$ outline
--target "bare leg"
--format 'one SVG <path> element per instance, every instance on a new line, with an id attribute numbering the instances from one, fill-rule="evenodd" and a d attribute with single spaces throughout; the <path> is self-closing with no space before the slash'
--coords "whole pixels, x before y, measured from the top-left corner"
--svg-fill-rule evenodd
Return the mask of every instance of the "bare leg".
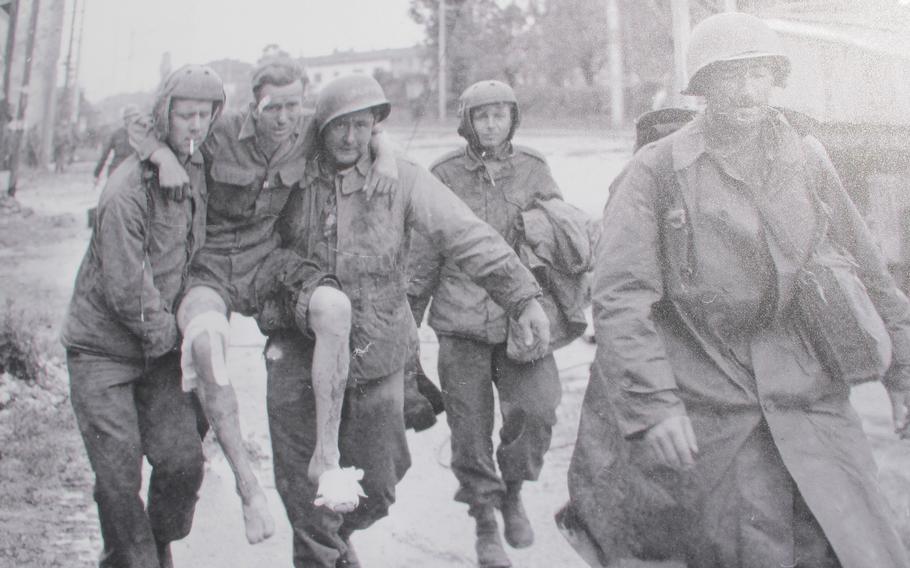
<path id="1" fill-rule="evenodd" d="M 213 361 L 212 344 L 223 340 L 213 331 L 203 331 L 193 339 L 191 347 L 196 372 L 198 376 L 196 388 L 197 395 L 234 475 L 238 493 L 242 501 L 247 541 L 254 544 L 269 538 L 274 532 L 274 521 L 269 511 L 268 503 L 255 475 L 245 449 L 239 422 L 238 407 L 235 392 L 230 384 L 218 384 L 214 365 L 225 363 Z M 226 318 L 227 310 L 222 298 L 212 290 L 204 287 L 197 287 L 189 291 L 178 309 L 178 325 L 183 333 L 194 318 L 206 312 L 214 312 Z"/>
<path id="2" fill-rule="evenodd" d="M 328 286 L 319 286 L 310 297 L 308 318 L 309 326 L 316 338 L 312 370 L 312 384 L 316 402 L 317 439 L 315 449 L 307 472 L 312 482 L 317 482 L 321 474 L 329 470 L 338 468 L 340 456 L 338 442 L 342 407 L 349 369 L 349 339 L 351 323 L 351 307 L 349 299 L 343 292 Z"/>

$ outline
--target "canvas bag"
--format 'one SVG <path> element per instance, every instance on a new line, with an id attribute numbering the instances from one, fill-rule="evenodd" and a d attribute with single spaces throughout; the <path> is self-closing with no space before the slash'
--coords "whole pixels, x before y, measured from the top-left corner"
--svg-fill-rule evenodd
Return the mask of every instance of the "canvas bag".
<path id="1" fill-rule="evenodd" d="M 891 364 L 892 344 L 886 325 L 877 311 L 857 271 L 858 265 L 848 251 L 829 238 L 831 213 L 812 182 L 807 178 L 807 188 L 819 221 L 818 228 L 810 253 L 796 273 L 794 292 L 794 301 L 811 343 L 824 367 L 833 375 L 852 385 L 881 379 Z M 761 197 L 753 194 L 754 202 L 765 225 L 784 253 L 797 261 L 800 257 L 797 245 L 788 237 L 788 233 L 769 212 Z"/>

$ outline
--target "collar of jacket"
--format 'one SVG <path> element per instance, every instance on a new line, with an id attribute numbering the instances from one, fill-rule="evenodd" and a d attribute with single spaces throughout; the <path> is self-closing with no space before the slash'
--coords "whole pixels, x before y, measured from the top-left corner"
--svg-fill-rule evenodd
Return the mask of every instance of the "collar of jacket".
<path id="1" fill-rule="evenodd" d="M 466 144 L 465 149 L 465 156 L 464 167 L 470 171 L 474 171 L 486 165 L 485 160 L 481 157 L 470 144 Z M 509 142 L 505 151 L 498 161 L 503 161 L 513 157 L 515 153 L 512 143 Z"/>
<path id="2" fill-rule="evenodd" d="M 345 195 L 353 193 L 364 188 L 367 175 L 372 164 L 372 160 L 369 151 L 365 152 L 355 165 L 340 171 L 336 170 L 321 150 L 315 157 L 315 168 L 306 168 L 307 186 L 315 178 L 321 179 L 330 185 L 334 186 L 336 176 L 341 178 L 341 193 Z"/>
<path id="3" fill-rule="evenodd" d="M 707 153 L 705 130 L 705 115 L 702 111 L 688 124 L 679 130 L 672 147 L 673 167 L 675 171 L 680 171 L 691 165 L 703 154 Z M 776 160 L 780 160 L 780 165 L 790 166 L 796 164 L 799 160 L 799 138 L 787 121 L 783 114 L 772 108 L 770 117 L 775 146 L 770 149 Z"/>
<path id="4" fill-rule="evenodd" d="M 249 108 L 244 112 L 243 121 L 238 136 L 238 140 L 244 140 L 256 137 L 256 120 L 254 116 L 255 108 L 254 103 L 250 103 Z M 306 118 L 302 115 L 293 131 L 291 136 L 296 138 L 300 134 L 301 124 Z"/>

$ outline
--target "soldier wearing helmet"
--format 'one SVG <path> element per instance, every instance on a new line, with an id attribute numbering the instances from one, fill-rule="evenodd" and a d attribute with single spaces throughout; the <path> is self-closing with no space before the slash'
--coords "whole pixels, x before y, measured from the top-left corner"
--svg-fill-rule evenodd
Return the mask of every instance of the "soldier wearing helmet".
<path id="1" fill-rule="evenodd" d="M 387 117 L 391 107 L 380 85 L 370 76 L 354 75 L 335 79 L 320 91 L 315 110 L 319 150 L 307 163 L 301 190 L 292 194 L 279 222 L 283 246 L 316 262 L 335 275 L 352 303 L 351 362 L 342 420 L 341 462 L 364 469 L 365 504 L 344 515 L 312 505 L 316 485 L 305 475 L 312 450 L 316 424 L 313 409 L 317 399 L 307 383 L 295 379 L 299 369 L 309 368 L 313 343 L 293 328 L 271 333 L 266 350 L 268 381 L 268 408 L 277 486 L 293 527 L 295 567 L 358 566 L 349 540 L 353 531 L 364 529 L 386 515 L 395 497 L 395 487 L 410 465 L 403 416 L 403 380 L 413 321 L 406 301 L 406 269 L 411 230 L 423 235 L 492 296 L 516 321 L 522 338 L 529 343 L 548 342 L 549 327 L 536 297 L 540 290 L 532 276 L 498 234 L 480 220 L 428 171 L 402 158 L 398 158 L 399 184 L 395 194 L 371 201 L 364 188 L 373 157 L 367 148 L 374 125 Z"/>
<path id="2" fill-rule="evenodd" d="M 879 488 L 869 443 L 849 399 L 849 385 L 815 349 L 798 288 L 808 281 L 796 276 L 811 255 L 831 270 L 852 264 L 875 308 L 887 326 L 894 349 L 893 364 L 882 380 L 891 400 L 896 433 L 907 437 L 907 407 L 910 391 L 910 305 L 890 277 L 879 253 L 819 141 L 796 130 L 768 103 L 774 86 L 782 86 L 791 66 L 775 33 L 760 19 L 738 12 L 708 17 L 693 29 L 689 50 L 689 81 L 685 92 L 705 97 L 705 111 L 674 133 L 640 149 L 612 185 L 599 240 L 592 297 L 597 349 L 569 477 L 572 500 L 560 518 L 580 551 L 605 565 L 631 553 L 645 559 L 676 557 L 703 568 L 781 566 L 900 567 L 910 564 Z"/>
<path id="3" fill-rule="evenodd" d="M 206 186 L 202 155 L 192 151 L 201 146 L 225 102 L 221 79 L 208 67 L 190 65 L 173 72 L 162 85 L 156 99 L 156 121 L 164 142 L 186 168 L 190 181 L 187 198 L 180 202 L 168 201 L 159 189 L 157 168 L 132 154 L 112 173 L 101 195 L 91 241 L 80 268 L 62 334 L 71 381 L 71 401 L 95 476 L 95 494 L 104 543 L 100 566 L 170 567 L 169 543 L 188 535 L 203 474 L 203 454 L 191 395 L 181 389 L 178 327 L 175 315 L 188 261 L 197 253 L 205 239 Z M 146 507 L 139 495 L 143 454 L 153 467 Z"/>
<path id="4" fill-rule="evenodd" d="M 296 191 L 303 179 L 307 157 L 313 153 L 316 133 L 313 120 L 303 112 L 303 96 L 307 81 L 297 62 L 283 55 L 264 58 L 252 72 L 253 102 L 245 112 L 225 114 L 201 149 L 205 159 L 209 194 L 205 244 L 189 267 L 186 288 L 178 313 L 184 339 L 184 373 L 201 378 L 200 385 L 211 390 L 211 401 L 225 408 L 226 429 L 239 431 L 232 402 L 234 396 L 226 375 L 226 350 L 229 330 L 228 319 L 231 311 L 255 317 L 264 333 L 289 323 L 320 338 L 312 369 L 305 374 L 318 394 L 321 425 L 310 474 L 327 485 L 347 488 L 321 500 L 329 508 L 345 510 L 357 505 L 357 481 L 339 473 L 337 437 L 341 398 L 334 393 L 342 392 L 347 373 L 348 334 L 350 325 L 350 306 L 347 297 L 337 289 L 331 276 L 323 272 L 313 261 L 280 249 L 275 224 L 290 195 Z M 131 140 L 140 155 L 159 165 L 163 185 L 174 201 L 180 202 L 182 168 L 149 125 L 136 120 L 131 126 Z M 243 502 L 249 542 L 257 542 L 271 535 L 273 527 L 265 503 L 240 444 L 227 453 L 243 481 L 238 487 L 252 489 Z M 377 155 L 367 193 L 389 193 L 396 176 L 394 155 L 378 133 L 369 132 L 371 146 Z"/>
<path id="5" fill-rule="evenodd" d="M 502 546 L 495 511 L 501 509 L 507 542 L 516 549 L 532 545 L 534 534 L 521 500 L 522 482 L 537 480 L 550 442 L 561 392 L 554 356 L 546 346 L 531 362 L 514 360 L 507 355 L 508 313 L 480 286 L 450 260 L 416 236 L 411 263 L 415 273 L 410 282 L 409 297 L 418 323 L 432 297 L 429 320 L 440 341 L 438 369 L 451 432 L 452 468 L 460 486 L 454 499 L 466 503 L 476 522 L 476 550 L 480 566 L 510 566 L 510 562 Z M 466 146 L 442 156 L 430 171 L 479 217 L 497 231 L 513 249 L 518 250 L 520 215 L 539 201 L 562 198 L 543 156 L 531 149 L 511 144 L 520 120 L 519 106 L 513 88 L 499 81 L 485 80 L 469 86 L 459 98 L 459 133 L 467 142 Z M 498 391 L 503 422 L 500 445 L 494 462 L 492 437 L 494 421 L 494 384 Z"/>

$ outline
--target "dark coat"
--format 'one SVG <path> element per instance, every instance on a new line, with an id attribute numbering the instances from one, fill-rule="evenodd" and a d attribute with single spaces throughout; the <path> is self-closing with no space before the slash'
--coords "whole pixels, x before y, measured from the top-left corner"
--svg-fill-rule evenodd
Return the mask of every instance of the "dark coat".
<path id="1" fill-rule="evenodd" d="M 656 558 L 678 554 L 680 534 L 691 541 L 740 522 L 737 495 L 716 494 L 721 480 L 759 432 L 770 439 L 773 450 L 752 459 L 757 468 L 781 461 L 845 568 L 910 566 L 878 486 L 876 468 L 858 417 L 849 403 L 847 384 L 824 370 L 793 308 L 792 293 L 797 263 L 787 259 L 773 239 L 766 238 L 755 205 L 707 150 L 701 117 L 674 134 L 642 149 L 612 185 L 597 253 L 593 298 L 598 349 L 569 477 L 571 502 L 560 518 L 579 546 L 604 564 L 625 554 Z M 811 137 L 802 138 L 777 116 L 769 177 L 761 189 L 799 249 L 808 254 L 817 221 L 808 191 L 816 191 L 830 207 L 832 231 L 826 236 L 851 254 L 858 264 L 857 272 L 892 336 L 897 379 L 892 388 L 906 388 L 906 364 L 910 359 L 910 307 L 889 276 L 861 218 L 844 191 L 823 148 Z M 683 414 L 691 419 L 699 447 L 695 470 L 684 475 L 662 469 L 644 459 L 637 441 L 644 431 L 670 416 Z M 703 505 L 709 499 L 722 504 L 705 515 Z M 765 493 L 764 505 L 775 507 L 776 492 Z M 761 527 L 738 526 L 743 534 L 760 534 Z"/>

